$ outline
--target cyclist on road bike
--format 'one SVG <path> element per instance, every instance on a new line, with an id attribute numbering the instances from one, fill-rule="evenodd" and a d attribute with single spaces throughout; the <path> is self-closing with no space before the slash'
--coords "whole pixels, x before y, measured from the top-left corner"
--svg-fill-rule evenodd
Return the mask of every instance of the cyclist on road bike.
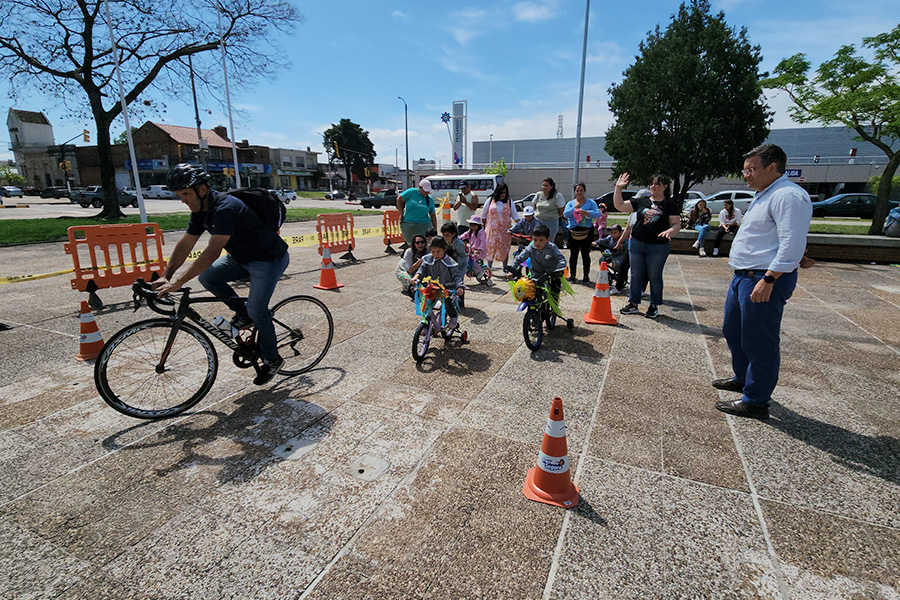
<path id="1" fill-rule="evenodd" d="M 192 212 L 185 235 L 177 244 L 162 276 L 153 284 L 159 293 L 175 291 L 197 276 L 201 285 L 225 302 L 236 313 L 231 323 L 239 329 L 255 323 L 263 360 L 259 374 L 254 380 L 255 384 L 262 385 L 270 381 L 284 364 L 284 359 L 278 354 L 275 331 L 268 305 L 277 283 L 289 263 L 288 246 L 275 231 L 266 226 L 253 210 L 236 197 L 210 189 L 208 175 L 200 166 L 182 163 L 170 170 L 166 184 Z M 190 266 L 176 277 L 175 273 L 183 264 L 204 231 L 210 232 L 210 239 L 206 248 Z M 251 281 L 246 306 L 228 283 L 247 278 Z M 223 248 L 229 253 L 220 257 Z"/>

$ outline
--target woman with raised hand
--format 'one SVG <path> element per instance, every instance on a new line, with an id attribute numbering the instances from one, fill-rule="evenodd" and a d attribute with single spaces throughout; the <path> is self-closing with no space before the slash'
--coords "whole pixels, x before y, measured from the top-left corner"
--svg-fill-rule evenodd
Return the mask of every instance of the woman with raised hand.
<path id="1" fill-rule="evenodd" d="M 679 205 L 671 198 L 670 177 L 658 174 L 653 176 L 649 187 L 650 198 L 634 198 L 630 201 L 624 201 L 621 191 L 626 188 L 629 182 L 629 173 L 624 173 L 617 179 L 614 195 L 614 204 L 618 210 L 628 213 L 636 213 L 636 220 L 633 227 L 629 248 L 632 278 L 632 282 L 642 282 L 645 276 L 650 283 L 651 302 L 644 316 L 650 318 L 658 318 L 658 308 L 663 302 L 663 270 L 670 251 L 670 239 L 680 231 L 681 227 Z M 629 301 L 619 312 L 623 314 L 638 314 L 641 300 L 641 285 L 630 285 Z"/>

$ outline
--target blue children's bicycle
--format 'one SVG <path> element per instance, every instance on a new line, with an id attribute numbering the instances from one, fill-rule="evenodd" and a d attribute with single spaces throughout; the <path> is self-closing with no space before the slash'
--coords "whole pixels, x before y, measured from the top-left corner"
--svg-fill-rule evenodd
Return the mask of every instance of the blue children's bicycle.
<path id="1" fill-rule="evenodd" d="M 458 316 L 459 311 L 456 293 L 445 288 L 439 283 L 429 277 L 422 280 L 423 285 L 417 288 L 415 297 L 416 311 L 422 318 L 415 332 L 412 344 L 412 353 L 415 360 L 421 363 L 428 351 L 432 338 L 439 333 L 444 340 L 448 340 L 457 332 L 465 343 L 468 338 L 467 332 L 459 330 L 458 317 L 448 318 L 446 314 L 446 302 L 456 303 Z"/>

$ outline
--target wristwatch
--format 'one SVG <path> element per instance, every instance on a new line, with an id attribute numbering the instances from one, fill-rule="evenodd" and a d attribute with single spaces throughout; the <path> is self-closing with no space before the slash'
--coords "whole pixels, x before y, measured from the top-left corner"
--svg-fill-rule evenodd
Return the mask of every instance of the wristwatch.
<path id="1" fill-rule="evenodd" d="M 764 275 L 763 279 L 766 284 L 774 284 L 776 280 L 777 279 L 773 276 L 769 275 Z"/>

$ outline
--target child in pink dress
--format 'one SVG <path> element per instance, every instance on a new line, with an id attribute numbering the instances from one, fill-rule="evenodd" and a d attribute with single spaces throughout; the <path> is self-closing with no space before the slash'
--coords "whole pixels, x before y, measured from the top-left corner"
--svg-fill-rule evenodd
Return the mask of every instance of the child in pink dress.
<path id="1" fill-rule="evenodd" d="M 480 278 L 483 269 L 477 261 L 483 259 L 487 251 L 487 235 L 483 227 L 482 217 L 478 215 L 473 215 L 468 221 L 470 229 L 458 237 L 462 241 L 467 242 L 470 268 L 474 271 L 472 275 Z"/>

